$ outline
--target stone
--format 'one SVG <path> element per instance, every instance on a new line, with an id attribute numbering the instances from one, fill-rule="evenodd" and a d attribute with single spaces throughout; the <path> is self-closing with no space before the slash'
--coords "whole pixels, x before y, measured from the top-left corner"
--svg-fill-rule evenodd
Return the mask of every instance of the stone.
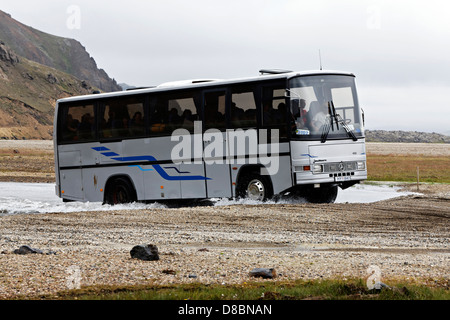
<path id="1" fill-rule="evenodd" d="M 29 254 L 43 254 L 43 252 L 41 250 L 32 248 L 26 245 L 24 246 L 22 246 L 18 249 L 14 250 L 14 254 L 24 255 Z"/>
<path id="2" fill-rule="evenodd" d="M 256 268 L 251 271 L 250 271 L 249 275 L 253 277 L 259 277 L 267 279 L 271 279 L 276 277 L 276 273 L 274 268 Z"/>
<path id="3" fill-rule="evenodd" d="M 52 74 L 50 72 L 47 76 L 47 80 L 50 84 L 54 84 L 58 82 L 57 78 Z"/>
<path id="4" fill-rule="evenodd" d="M 134 247 L 131 249 L 130 254 L 132 258 L 141 260 L 146 261 L 155 261 L 159 260 L 159 254 L 157 246 L 153 245 L 138 245 Z"/>
<path id="5" fill-rule="evenodd" d="M 8 47 L 3 41 L 0 41 L 0 60 L 3 61 L 7 62 L 14 66 L 20 62 L 19 58 L 15 53 L 15 52 Z"/>
<path id="6" fill-rule="evenodd" d="M 171 269 L 166 269 L 162 270 L 162 273 L 172 275 L 176 275 L 176 271 L 175 271 Z"/>

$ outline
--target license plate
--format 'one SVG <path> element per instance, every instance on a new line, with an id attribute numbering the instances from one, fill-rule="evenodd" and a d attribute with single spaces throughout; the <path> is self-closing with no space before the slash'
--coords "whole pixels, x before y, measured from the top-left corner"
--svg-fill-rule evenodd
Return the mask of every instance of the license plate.
<path id="1" fill-rule="evenodd" d="M 350 181 L 351 181 L 351 177 L 349 176 L 342 176 L 340 177 L 335 177 L 335 182 Z"/>

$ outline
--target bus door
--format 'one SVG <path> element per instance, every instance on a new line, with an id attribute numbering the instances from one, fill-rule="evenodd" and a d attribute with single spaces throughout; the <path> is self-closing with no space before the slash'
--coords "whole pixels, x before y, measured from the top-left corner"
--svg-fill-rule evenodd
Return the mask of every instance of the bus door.
<path id="1" fill-rule="evenodd" d="M 181 194 L 183 199 L 198 199 L 206 197 L 206 188 L 205 179 L 208 177 L 205 177 L 205 171 L 203 162 L 201 156 L 197 158 L 193 157 L 190 162 L 186 163 L 182 163 L 178 165 L 180 178 Z M 196 134 L 200 137 L 195 137 L 195 134 L 192 139 L 198 139 L 198 141 L 201 141 L 201 134 Z M 194 150 L 192 150 L 192 155 L 195 155 Z M 191 147 L 194 148 L 194 142 Z"/>
<path id="2" fill-rule="evenodd" d="M 82 164 L 80 151 L 60 151 L 59 154 L 59 160 L 60 166 L 73 167 L 69 169 L 60 170 L 60 185 L 63 198 L 70 200 L 84 200 L 84 194 L 82 180 L 82 170 L 80 169 Z"/>
<path id="3" fill-rule="evenodd" d="M 227 97 L 227 90 L 210 90 L 203 93 L 204 120 L 203 124 L 203 128 L 205 132 L 203 139 L 204 163 L 206 176 L 207 196 L 208 198 L 221 197 L 232 197 L 232 192 L 230 172 L 230 163 L 226 160 L 227 152 L 227 135 L 226 131 L 227 125 L 226 113 Z"/>

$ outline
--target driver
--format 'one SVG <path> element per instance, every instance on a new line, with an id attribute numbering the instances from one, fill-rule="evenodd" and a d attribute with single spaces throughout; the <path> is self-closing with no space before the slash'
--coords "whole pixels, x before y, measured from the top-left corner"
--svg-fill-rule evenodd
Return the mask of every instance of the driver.
<path id="1" fill-rule="evenodd" d="M 318 108 L 318 109 L 311 121 L 311 125 L 312 131 L 319 131 L 322 126 L 326 123 L 326 119 L 328 114 L 328 109 L 327 104 L 328 103 L 324 102 L 319 104 L 320 103 L 315 104 L 315 107 Z"/>

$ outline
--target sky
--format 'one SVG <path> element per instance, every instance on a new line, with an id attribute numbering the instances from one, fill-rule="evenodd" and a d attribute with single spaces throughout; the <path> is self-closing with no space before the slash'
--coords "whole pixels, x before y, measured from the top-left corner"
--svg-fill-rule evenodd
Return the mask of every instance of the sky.
<path id="1" fill-rule="evenodd" d="M 14 0 L 0 0 L 0 9 L 12 15 L 14 19 L 45 32 L 80 41 L 102 69 L 118 82 L 136 86 L 150 86 L 172 81 L 191 79 L 229 79 L 259 75 L 259 69 L 272 68 L 300 71 L 320 69 L 319 49 L 321 54 L 323 69 L 349 71 L 356 74 L 360 103 L 365 113 L 366 129 L 403 130 L 450 133 L 450 0 L 389 0 L 188 0 L 129 0 L 125 1 L 87 0 Z"/>

